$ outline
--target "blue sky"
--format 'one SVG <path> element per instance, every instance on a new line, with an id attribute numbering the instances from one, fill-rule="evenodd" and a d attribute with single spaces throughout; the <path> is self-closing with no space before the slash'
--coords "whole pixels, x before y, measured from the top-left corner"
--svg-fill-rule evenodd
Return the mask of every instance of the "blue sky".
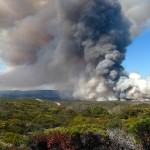
<path id="1" fill-rule="evenodd" d="M 133 72 L 139 73 L 140 74 L 145 78 L 150 75 L 150 29 L 149 29 L 143 33 L 135 39 L 134 40 L 131 45 L 127 48 L 126 60 L 124 61 L 123 65 L 128 73 Z"/>
<path id="2" fill-rule="evenodd" d="M 7 70 L 7 66 L 1 61 L 3 60 L 0 60 L 0 73 L 3 72 L 5 72 Z"/>

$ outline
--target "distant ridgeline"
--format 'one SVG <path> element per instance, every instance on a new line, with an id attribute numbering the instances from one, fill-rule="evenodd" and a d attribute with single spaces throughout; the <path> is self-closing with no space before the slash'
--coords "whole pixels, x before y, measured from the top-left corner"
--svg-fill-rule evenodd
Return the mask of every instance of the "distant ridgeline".
<path id="1" fill-rule="evenodd" d="M 65 91 L 49 90 L 39 90 L 23 91 L 16 90 L 14 91 L 0 91 L 0 98 L 33 98 L 37 99 L 50 100 L 72 100 L 74 99 L 72 95 L 72 92 L 70 91 Z"/>

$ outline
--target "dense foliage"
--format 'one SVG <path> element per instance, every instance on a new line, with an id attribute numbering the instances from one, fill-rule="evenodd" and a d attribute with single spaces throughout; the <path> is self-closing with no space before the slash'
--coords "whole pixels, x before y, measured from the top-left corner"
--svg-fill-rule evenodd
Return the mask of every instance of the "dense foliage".
<path id="1" fill-rule="evenodd" d="M 62 101 L 60 106 L 54 101 L 19 100 L 9 100 L 5 99 L 0 101 L 0 149 L 23 150 L 29 149 L 44 150 L 52 149 L 59 150 L 89 150 L 100 149 L 102 150 L 121 149 L 125 148 L 133 150 L 137 150 L 141 148 L 145 150 L 150 149 L 150 106 L 148 103 L 128 102 L 94 102 L 72 101 Z"/>
<path id="2" fill-rule="evenodd" d="M 130 127 L 130 131 L 135 135 L 136 139 L 140 141 L 142 144 L 144 149 L 150 149 L 150 118 L 146 118 L 148 119 L 143 119 L 136 122 L 132 125 Z"/>

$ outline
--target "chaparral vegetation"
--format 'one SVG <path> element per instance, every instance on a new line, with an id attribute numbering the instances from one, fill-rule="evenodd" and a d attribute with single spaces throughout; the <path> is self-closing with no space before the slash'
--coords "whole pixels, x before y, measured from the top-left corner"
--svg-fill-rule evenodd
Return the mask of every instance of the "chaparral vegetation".
<path id="1" fill-rule="evenodd" d="M 3 150 L 121 150 L 150 150 L 150 103 L 134 102 L 120 102 L 116 101 L 112 102 L 103 102 L 81 101 L 60 101 L 57 103 L 54 101 L 38 101 L 30 99 L 26 100 L 16 100 L 0 99 L 0 149 Z"/>

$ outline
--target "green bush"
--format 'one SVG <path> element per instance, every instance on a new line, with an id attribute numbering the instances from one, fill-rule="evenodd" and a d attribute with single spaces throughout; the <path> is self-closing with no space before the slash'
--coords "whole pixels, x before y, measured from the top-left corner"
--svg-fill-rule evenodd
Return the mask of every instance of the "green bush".
<path id="1" fill-rule="evenodd" d="M 129 131 L 133 133 L 135 136 L 135 137 L 137 140 L 138 141 L 142 143 L 143 147 L 145 150 L 149 150 L 150 148 L 150 118 L 146 118 L 148 119 L 143 119 L 134 123 L 130 128 Z"/>
<path id="2" fill-rule="evenodd" d="M 134 117 L 138 117 L 139 115 L 140 114 L 144 111 L 140 109 L 135 109 L 137 108 L 133 109 L 135 108 L 126 108 L 122 110 L 119 116 L 119 118 L 124 119 L 133 118 Z"/>
<path id="3" fill-rule="evenodd" d="M 80 112 L 81 115 L 89 117 L 93 117 L 97 118 L 98 117 L 103 117 L 101 116 L 105 117 L 103 116 L 108 116 L 109 114 L 106 109 L 101 107 L 102 106 L 89 106 L 85 108 Z"/>
<path id="4" fill-rule="evenodd" d="M 150 109 L 146 108 L 148 109 L 144 109 L 142 114 L 141 115 L 142 118 L 148 118 L 149 117 L 150 119 Z"/>
<path id="5" fill-rule="evenodd" d="M 72 136 L 80 134 L 89 133 L 87 132 L 99 133 L 107 137 L 108 136 L 105 131 L 105 127 L 104 129 L 101 125 L 95 124 L 82 124 L 84 125 L 79 125 L 71 126 L 66 128 L 62 127 L 63 128 L 58 128 L 51 130 L 52 129 L 48 130 L 46 130 L 45 129 L 44 134 L 49 135 L 56 133 L 66 133 L 72 135 Z"/>
<path id="6" fill-rule="evenodd" d="M 9 119 L 7 122 L 7 131 L 12 132 L 18 134 L 25 134 L 23 133 L 27 132 L 26 126 L 24 122 L 24 121 L 17 119 Z"/>
<path id="7" fill-rule="evenodd" d="M 95 121 L 92 119 L 92 118 L 79 115 L 75 117 L 74 117 L 70 124 L 70 126 L 81 125 L 92 123 Z"/>
<path id="8" fill-rule="evenodd" d="M 15 146 L 19 146 L 23 138 L 21 135 L 12 133 L 10 132 L 5 132 L 4 134 L 3 132 L 2 139 L 5 143 L 12 144 Z"/>
<path id="9" fill-rule="evenodd" d="M 107 127 L 111 129 L 120 128 L 122 127 L 122 121 L 118 119 L 113 119 L 115 120 L 111 120 L 107 123 Z"/>

